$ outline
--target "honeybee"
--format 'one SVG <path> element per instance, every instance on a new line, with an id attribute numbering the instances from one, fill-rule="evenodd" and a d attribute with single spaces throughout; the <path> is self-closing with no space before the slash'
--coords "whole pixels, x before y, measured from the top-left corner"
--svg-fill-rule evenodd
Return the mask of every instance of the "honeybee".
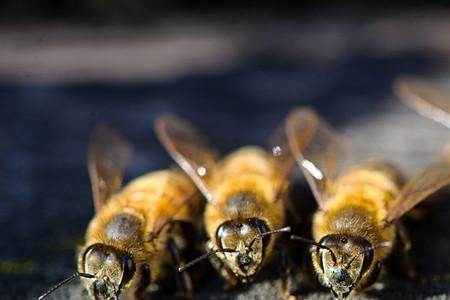
<path id="1" fill-rule="evenodd" d="M 206 138 L 188 122 L 173 116 L 164 116 L 156 120 L 155 127 L 157 135 L 168 152 L 179 165 L 188 174 L 207 200 L 204 216 L 205 229 L 209 238 L 206 245 L 208 253 L 179 268 L 180 272 L 201 260 L 209 258 L 212 264 L 225 279 L 229 288 L 252 280 L 264 264 L 272 258 L 274 247 L 277 242 L 273 234 L 290 231 L 290 227 L 285 227 L 285 208 L 283 203 L 287 196 L 288 182 L 286 178 L 290 170 L 295 163 L 291 157 L 283 129 L 276 134 L 269 152 L 254 146 L 243 147 L 218 160 L 215 154 L 208 145 Z M 282 291 L 284 298 L 288 296 L 286 277 L 286 263 L 282 260 L 283 284 Z M 280 252 L 281 258 L 285 257 L 282 248 Z"/>
<path id="2" fill-rule="evenodd" d="M 182 251 L 190 245 L 182 234 L 184 224 L 196 228 L 203 208 L 200 195 L 188 177 L 180 170 L 165 170 L 152 172 L 137 178 L 121 189 L 122 176 L 125 167 L 131 158 L 131 147 L 120 135 L 108 127 L 100 126 L 94 131 L 91 141 L 88 163 L 96 214 L 89 224 L 86 234 L 86 242 L 79 253 L 78 262 L 78 271 L 38 298 L 43 299 L 62 285 L 75 278 L 81 278 L 83 284 L 92 299 L 116 299 L 125 292 L 132 292 L 135 299 L 141 299 L 151 282 L 159 283 L 171 273 L 166 266 L 183 264 Z M 191 283 L 187 273 L 178 280 L 186 292 L 191 292 Z M 174 266 L 173 272 L 178 275 Z"/>
<path id="3" fill-rule="evenodd" d="M 398 219 L 434 192 L 450 183 L 450 165 L 442 159 L 431 165 L 407 182 L 393 166 L 385 163 L 371 162 L 358 164 L 336 177 L 337 169 L 336 164 L 343 156 L 343 145 L 328 125 L 313 111 L 307 108 L 300 108 L 293 111 L 288 117 L 286 124 L 286 131 L 292 152 L 306 179 L 314 195 L 319 207 L 313 218 L 312 230 L 314 242 L 297 236 L 291 236 L 292 239 L 312 244 L 311 253 L 313 267 L 320 283 L 330 289 L 335 298 L 344 299 L 354 290 L 360 290 L 370 286 L 377 280 L 384 261 L 395 247 L 402 253 L 402 257 L 408 262 L 408 252 L 411 246 L 405 230 Z M 406 275 L 415 277 L 414 268 L 409 268 Z M 408 264 L 404 267 L 412 266 Z"/>
<path id="4" fill-rule="evenodd" d="M 450 91 L 449 87 L 435 82 L 414 77 L 403 77 L 396 80 L 394 84 L 394 90 L 398 97 L 406 104 L 414 109 L 421 114 L 438 122 L 449 128 L 450 128 Z"/>

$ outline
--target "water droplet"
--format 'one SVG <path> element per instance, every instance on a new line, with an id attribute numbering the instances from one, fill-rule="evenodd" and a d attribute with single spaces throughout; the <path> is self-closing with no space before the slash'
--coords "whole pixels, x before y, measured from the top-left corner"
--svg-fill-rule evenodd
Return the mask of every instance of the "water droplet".
<path id="1" fill-rule="evenodd" d="M 197 170 L 198 175 L 203 177 L 204 176 L 206 175 L 206 168 L 202 166 L 203 167 L 199 167 Z"/>
<path id="2" fill-rule="evenodd" d="M 278 146 L 274 146 L 272 149 L 272 152 L 275 157 L 276 155 L 276 157 L 281 155 L 282 153 L 282 149 L 281 147 L 277 145 Z"/>

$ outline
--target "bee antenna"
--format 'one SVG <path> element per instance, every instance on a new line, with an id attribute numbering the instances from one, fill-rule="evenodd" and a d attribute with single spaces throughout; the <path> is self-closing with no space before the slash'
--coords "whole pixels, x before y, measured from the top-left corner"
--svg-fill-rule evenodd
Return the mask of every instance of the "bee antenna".
<path id="1" fill-rule="evenodd" d="M 220 252 L 224 253 L 226 252 L 230 253 L 232 252 L 236 252 L 236 250 L 227 248 L 225 249 L 219 249 L 213 250 L 200 256 L 196 258 L 184 265 L 180 267 L 178 267 L 178 272 L 182 272 L 194 265 L 205 259 L 206 259 L 215 254 Z"/>
<path id="2" fill-rule="evenodd" d="M 65 279 L 53 287 L 38 298 L 38 300 L 42 300 L 43 299 L 49 295 L 62 286 L 76 278 L 80 277 L 89 278 L 95 278 L 95 276 L 90 274 L 84 273 L 76 272 L 69 277 Z"/>
<path id="3" fill-rule="evenodd" d="M 329 247 L 316 242 L 313 240 L 308 239 L 295 235 L 291 235 L 291 240 L 294 240 L 309 244 L 311 244 L 319 248 L 324 249 L 329 251 L 332 257 L 332 259 L 336 264 L 336 257 L 334 253 L 330 247 L 329 249 Z"/>
<path id="4" fill-rule="evenodd" d="M 390 242 L 381 242 L 383 243 L 376 244 L 369 247 L 358 253 L 354 255 L 349 259 L 345 265 L 346 268 L 348 268 L 355 259 L 359 256 L 367 252 L 376 250 L 376 249 L 388 247 L 392 247 L 392 243 Z"/>
<path id="5" fill-rule="evenodd" d="M 290 226 L 286 226 L 288 227 L 285 227 L 261 233 L 253 237 L 248 246 L 249 249 L 252 249 L 252 247 L 255 241 L 259 238 L 278 233 L 289 232 L 291 231 L 291 227 Z"/>

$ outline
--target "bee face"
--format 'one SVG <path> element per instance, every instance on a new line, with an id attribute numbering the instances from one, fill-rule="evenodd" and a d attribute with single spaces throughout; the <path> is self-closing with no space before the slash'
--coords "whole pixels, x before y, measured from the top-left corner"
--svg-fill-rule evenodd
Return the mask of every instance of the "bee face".
<path id="1" fill-rule="evenodd" d="M 263 259 L 265 250 L 269 241 L 270 237 L 259 238 L 258 235 L 268 231 L 268 227 L 264 221 L 256 219 L 248 219 L 237 221 L 226 221 L 220 225 L 216 232 L 216 237 L 217 243 L 220 249 L 232 249 L 234 252 L 217 253 L 218 257 L 225 263 L 236 276 L 244 281 L 250 279 L 256 274 L 260 267 Z"/>
<path id="2" fill-rule="evenodd" d="M 374 254 L 370 243 L 366 240 L 362 238 L 335 234 L 337 235 L 328 235 L 322 238 L 319 243 L 330 249 L 321 248 L 317 247 L 313 256 L 317 261 L 319 276 L 322 280 L 324 285 L 329 287 L 336 298 L 345 298 L 357 285 L 361 277 L 368 271 L 373 260 Z"/>
<path id="3" fill-rule="evenodd" d="M 83 256 L 83 264 L 84 270 L 81 270 L 82 272 L 94 275 L 94 278 L 84 278 L 82 279 L 92 298 L 96 300 L 105 300 L 116 299 L 124 285 L 128 283 L 134 275 L 136 267 L 132 257 L 127 253 L 110 246 L 99 244 L 94 244 L 85 250 Z"/>

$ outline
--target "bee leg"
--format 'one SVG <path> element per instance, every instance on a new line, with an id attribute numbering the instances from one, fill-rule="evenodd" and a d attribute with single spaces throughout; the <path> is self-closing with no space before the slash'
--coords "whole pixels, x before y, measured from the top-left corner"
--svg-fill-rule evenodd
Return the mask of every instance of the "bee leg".
<path id="1" fill-rule="evenodd" d="M 286 300 L 290 300 L 295 299 L 295 297 L 291 295 L 290 291 L 289 290 L 289 279 L 290 269 L 287 256 L 286 251 L 283 247 L 276 247 L 276 249 L 279 252 L 281 281 L 281 291 L 282 299 Z"/>
<path id="2" fill-rule="evenodd" d="M 284 299 L 288 299 L 290 295 L 289 290 L 288 278 L 289 274 L 289 269 L 287 259 L 286 252 L 282 247 L 279 251 L 280 257 L 280 269 L 282 284 L 282 288 L 281 292 Z"/>
<path id="3" fill-rule="evenodd" d="M 176 269 L 175 271 L 177 275 L 177 284 L 181 292 L 188 298 L 193 298 L 193 287 L 191 278 L 188 271 L 179 272 L 177 269 L 180 266 L 185 264 L 184 258 L 182 256 L 173 238 L 168 238 L 168 246 L 171 257 Z"/>
<path id="4" fill-rule="evenodd" d="M 147 264 L 143 264 L 140 269 L 141 276 L 136 289 L 134 292 L 134 299 L 137 300 L 141 300 L 145 299 L 144 294 L 145 296 L 145 292 L 151 281 L 151 272 L 149 267 Z"/>
<path id="5" fill-rule="evenodd" d="M 398 257 L 399 255 L 398 263 L 401 274 L 403 274 L 409 279 L 415 281 L 420 281 L 420 276 L 416 272 L 410 255 L 411 243 L 410 237 L 405 227 L 400 223 L 397 226 L 396 239 L 398 247 Z"/>

